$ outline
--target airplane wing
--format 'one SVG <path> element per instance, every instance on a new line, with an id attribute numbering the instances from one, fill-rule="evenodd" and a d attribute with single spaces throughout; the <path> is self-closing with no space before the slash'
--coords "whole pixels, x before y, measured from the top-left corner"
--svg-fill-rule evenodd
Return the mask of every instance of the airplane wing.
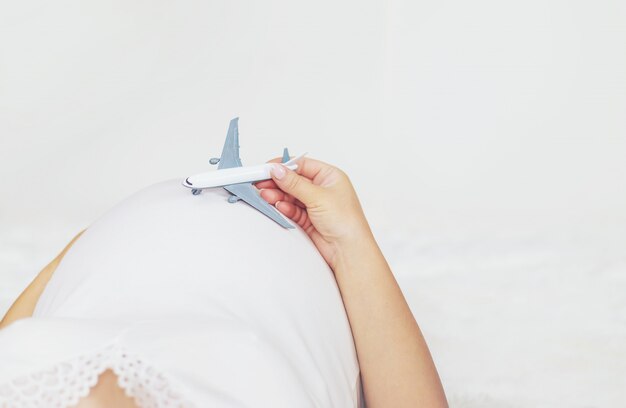
<path id="1" fill-rule="evenodd" d="M 290 229 L 295 227 L 288 221 L 272 206 L 263 199 L 256 188 L 250 183 L 243 183 L 239 184 L 233 184 L 224 187 L 227 191 L 241 199 L 283 227 Z"/>
<path id="2" fill-rule="evenodd" d="M 225 142 L 219 162 L 218 169 L 223 169 L 237 167 L 241 167 L 242 163 L 239 157 L 239 145 L 238 118 L 233 118 L 230 122 Z"/>

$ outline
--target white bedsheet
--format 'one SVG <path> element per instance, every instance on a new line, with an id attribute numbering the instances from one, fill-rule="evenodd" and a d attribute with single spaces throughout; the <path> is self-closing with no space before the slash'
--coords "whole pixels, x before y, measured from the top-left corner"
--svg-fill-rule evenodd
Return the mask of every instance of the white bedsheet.
<path id="1" fill-rule="evenodd" d="M 606 223 L 587 219 L 584 223 L 493 233 L 475 230 L 450 231 L 435 234 L 402 229 L 378 231 L 377 235 L 429 343 L 452 406 L 461 407 L 618 407 L 626 400 L 626 259 L 626 228 L 623 222 Z M 12 300 L 45 263 L 61 249 L 80 226 L 66 224 L 53 229 L 43 226 L 14 226 L 0 229 L 0 312 L 4 312 Z"/>

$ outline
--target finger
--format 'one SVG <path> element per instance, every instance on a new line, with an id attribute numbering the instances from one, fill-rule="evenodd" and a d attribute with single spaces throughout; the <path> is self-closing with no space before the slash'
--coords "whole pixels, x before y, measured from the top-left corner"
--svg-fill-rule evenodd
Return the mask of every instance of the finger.
<path id="1" fill-rule="evenodd" d="M 263 198 L 271 204 L 273 204 L 279 201 L 283 201 L 290 202 L 300 207 L 305 208 L 304 204 L 302 203 L 294 197 L 285 193 L 281 189 L 275 188 L 277 189 L 262 189 L 260 192 L 261 197 Z"/>
<path id="2" fill-rule="evenodd" d="M 291 203 L 283 201 L 279 201 L 275 205 L 277 209 L 287 217 L 291 219 L 301 227 L 305 228 L 304 227 L 308 222 L 308 218 L 306 210 Z"/>
<path id="3" fill-rule="evenodd" d="M 274 181 L 271 179 L 267 180 L 265 180 L 255 183 L 255 186 L 259 189 L 274 189 L 278 188 Z"/>
<path id="4" fill-rule="evenodd" d="M 280 164 L 273 164 L 271 172 L 272 177 L 277 186 L 283 191 L 293 196 L 307 206 L 313 205 L 323 194 L 323 188 L 315 185 L 307 178 L 300 175 L 286 167 Z"/>
<path id="5" fill-rule="evenodd" d="M 280 201 L 284 201 L 285 195 L 285 193 L 280 190 L 276 189 L 265 189 L 260 192 L 261 197 L 269 203 L 273 205 L 277 202 Z"/>
<path id="6" fill-rule="evenodd" d="M 306 215 L 307 215 L 305 220 L 304 223 L 300 224 L 300 225 L 304 231 L 308 234 L 310 234 L 311 230 L 314 230 L 311 219 L 308 216 L 308 212 L 305 211 Z"/>
<path id="7" fill-rule="evenodd" d="M 333 166 L 324 162 L 305 156 L 297 160 L 298 167 L 296 172 L 301 175 L 312 180 L 322 171 L 326 169 L 332 168 Z M 268 163 L 282 163 L 282 157 L 278 157 L 271 159 Z"/>
<path id="8" fill-rule="evenodd" d="M 297 161 L 298 167 L 296 171 L 299 174 L 307 178 L 313 180 L 321 172 L 326 169 L 331 169 L 333 166 L 318 160 L 313 159 L 306 156 Z"/>
<path id="9" fill-rule="evenodd" d="M 292 202 L 296 205 L 304 209 L 306 209 L 306 205 L 299 200 L 292 196 L 288 196 L 294 199 L 293 200 Z"/>

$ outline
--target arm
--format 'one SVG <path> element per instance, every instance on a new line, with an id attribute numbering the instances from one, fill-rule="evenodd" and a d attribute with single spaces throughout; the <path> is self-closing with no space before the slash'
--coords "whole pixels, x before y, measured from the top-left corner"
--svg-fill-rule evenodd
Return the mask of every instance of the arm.
<path id="1" fill-rule="evenodd" d="M 362 376 L 367 407 L 442 407 L 447 405 L 442 386 L 424 338 L 388 265 L 373 238 L 368 238 L 342 248 L 341 257 L 334 269 L 336 277 L 353 333 Z"/>
<path id="2" fill-rule="evenodd" d="M 81 231 L 63 250 L 60 254 L 47 265 L 42 270 L 14 302 L 0 322 L 0 329 L 19 319 L 32 316 L 34 310 L 38 300 L 55 270 L 63 258 L 65 254 L 73 244 L 84 231 Z"/>
<path id="3" fill-rule="evenodd" d="M 448 407 L 441 383 L 424 338 L 386 261 L 375 240 L 364 215 L 355 192 L 347 176 L 337 168 L 312 159 L 302 159 L 299 163 L 298 174 L 278 164 L 273 168 L 273 180 L 257 183 L 263 197 L 285 215 L 300 225 L 312 240 L 333 271 L 342 296 L 354 339 L 362 377 L 365 398 L 368 408 L 385 407 Z"/>

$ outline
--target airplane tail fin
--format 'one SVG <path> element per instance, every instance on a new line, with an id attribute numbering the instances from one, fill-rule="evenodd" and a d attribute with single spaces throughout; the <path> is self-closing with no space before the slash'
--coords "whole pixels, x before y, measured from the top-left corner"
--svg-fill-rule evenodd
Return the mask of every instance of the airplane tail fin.
<path id="1" fill-rule="evenodd" d="M 285 163 L 289 161 L 290 159 L 288 148 L 284 148 L 282 159 L 282 163 Z"/>
<path id="2" fill-rule="evenodd" d="M 305 156 L 305 155 L 309 153 L 307 152 L 304 153 L 294 158 L 287 161 L 282 163 L 286 166 L 288 166 L 296 164 L 297 166 L 297 162 Z"/>

